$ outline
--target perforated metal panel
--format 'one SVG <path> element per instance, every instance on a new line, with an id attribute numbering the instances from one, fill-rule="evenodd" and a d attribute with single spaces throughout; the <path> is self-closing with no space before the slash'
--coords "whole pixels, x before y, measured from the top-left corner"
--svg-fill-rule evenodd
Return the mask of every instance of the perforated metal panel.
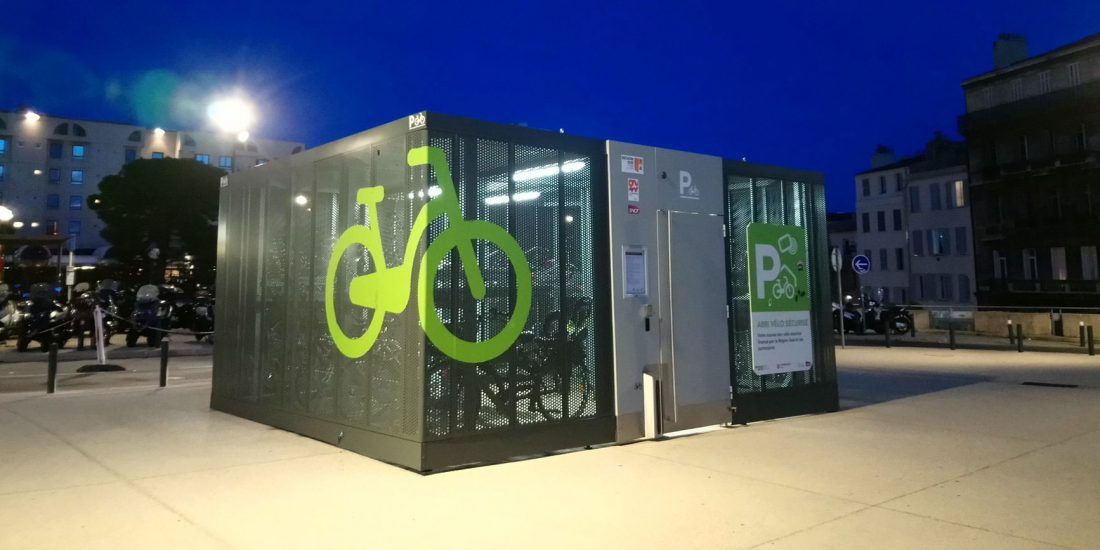
<path id="1" fill-rule="evenodd" d="M 611 440 L 610 363 L 598 327 L 607 309 L 597 287 L 604 259 L 592 251 L 606 245 L 597 213 L 606 208 L 599 168 L 604 165 L 599 142 L 443 116 L 446 128 L 406 130 L 404 120 L 257 168 L 233 174 L 222 192 L 219 235 L 218 302 L 213 406 L 421 470 Z M 439 174 L 427 166 L 409 166 L 408 151 L 427 144 L 445 152 L 463 218 L 488 221 L 505 229 L 521 247 L 532 272 L 532 305 L 517 343 L 498 357 L 472 365 L 442 354 L 425 335 L 418 294 L 426 249 L 457 221 L 444 216 L 433 221 L 422 235 L 413 234 L 414 222 L 438 193 Z M 435 297 L 435 315 L 454 334 L 467 341 L 484 341 L 501 332 L 517 305 L 517 270 L 495 242 L 474 240 L 475 257 L 488 288 L 484 297 L 475 300 L 459 255 L 452 249 L 423 290 Z M 357 278 L 377 271 L 384 261 L 389 272 L 409 277 L 410 298 L 403 311 L 385 314 L 352 303 L 348 289 Z M 343 354 L 331 335 L 326 312 L 326 295 L 339 330 L 354 339 L 381 322 L 377 339 L 360 357 Z M 340 237 L 357 225 L 380 234 L 380 250 L 353 243 L 340 251 Z M 382 187 L 385 196 L 370 210 L 356 199 L 360 188 Z M 327 284 L 331 264 L 335 281 Z"/>
<path id="2" fill-rule="evenodd" d="M 837 410 L 835 358 L 832 347 L 827 246 L 825 219 L 824 187 L 819 174 L 727 161 L 725 165 L 726 177 L 727 249 L 730 319 L 731 366 L 734 394 L 735 420 L 744 422 L 810 412 Z M 792 225 L 806 228 L 808 257 L 810 267 L 810 287 L 812 334 L 814 342 L 814 367 L 807 371 L 760 376 L 753 371 L 750 321 L 746 227 L 753 222 Z"/>

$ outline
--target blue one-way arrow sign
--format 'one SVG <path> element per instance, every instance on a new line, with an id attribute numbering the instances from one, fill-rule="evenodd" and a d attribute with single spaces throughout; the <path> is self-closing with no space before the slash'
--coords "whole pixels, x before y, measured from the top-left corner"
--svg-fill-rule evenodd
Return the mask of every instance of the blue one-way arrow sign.
<path id="1" fill-rule="evenodd" d="M 859 274 L 863 274 L 869 272 L 871 269 L 871 259 L 864 255 L 857 255 L 852 260 L 852 267 L 855 272 Z"/>

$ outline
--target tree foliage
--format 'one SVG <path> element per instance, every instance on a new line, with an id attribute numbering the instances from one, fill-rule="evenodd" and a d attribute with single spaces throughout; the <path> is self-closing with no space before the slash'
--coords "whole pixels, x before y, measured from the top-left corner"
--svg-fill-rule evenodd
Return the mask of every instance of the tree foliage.
<path id="1" fill-rule="evenodd" d="M 124 261 L 137 257 L 147 258 L 150 250 L 156 247 L 160 252 L 156 262 L 161 269 L 168 260 L 181 258 L 186 254 L 191 254 L 196 267 L 206 268 L 214 265 L 216 251 L 219 185 L 223 171 L 191 159 L 139 159 L 127 164 L 118 174 L 106 177 L 99 185 L 99 193 L 88 198 L 91 206 L 105 225 L 101 234 L 114 248 L 115 256 Z"/>

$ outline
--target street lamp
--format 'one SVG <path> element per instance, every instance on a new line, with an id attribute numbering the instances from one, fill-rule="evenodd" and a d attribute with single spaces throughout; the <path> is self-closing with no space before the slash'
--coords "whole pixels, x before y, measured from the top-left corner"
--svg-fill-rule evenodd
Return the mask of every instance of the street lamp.
<path id="1" fill-rule="evenodd" d="M 26 121 L 34 123 L 39 121 L 41 117 L 38 113 L 28 109 L 25 113 L 24 117 Z"/>
<path id="2" fill-rule="evenodd" d="M 0 206 L 0 222 L 6 223 L 10 221 L 14 218 L 14 212 L 9 208 L 5 206 Z"/>
<path id="3" fill-rule="evenodd" d="M 12 224 L 13 228 L 17 229 L 21 229 L 25 224 L 21 221 L 17 221 Z"/>
<path id="4" fill-rule="evenodd" d="M 214 124 L 224 132 L 238 135 L 238 139 L 253 123 L 255 118 L 253 106 L 239 98 L 233 97 L 216 100 L 208 106 L 207 113 Z"/>

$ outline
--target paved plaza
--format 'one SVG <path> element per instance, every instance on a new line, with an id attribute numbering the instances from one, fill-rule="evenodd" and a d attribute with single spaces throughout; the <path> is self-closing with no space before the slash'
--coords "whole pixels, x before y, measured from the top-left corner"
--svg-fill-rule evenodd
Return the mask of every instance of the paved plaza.
<path id="1" fill-rule="evenodd" d="M 157 390 L 155 359 L 134 360 L 126 373 L 104 373 L 79 384 L 63 379 L 59 393 L 47 396 L 40 390 L 0 392 L 0 548 L 828 548 L 1096 548 L 1100 534 L 1100 358 L 1065 354 L 854 347 L 839 351 L 842 412 L 777 420 L 660 441 L 650 441 L 423 476 L 296 435 L 209 410 L 209 368 L 194 362 L 191 374 Z M 0 391 L 14 380 L 0 376 Z M 107 377 L 129 376 L 122 385 Z"/>

